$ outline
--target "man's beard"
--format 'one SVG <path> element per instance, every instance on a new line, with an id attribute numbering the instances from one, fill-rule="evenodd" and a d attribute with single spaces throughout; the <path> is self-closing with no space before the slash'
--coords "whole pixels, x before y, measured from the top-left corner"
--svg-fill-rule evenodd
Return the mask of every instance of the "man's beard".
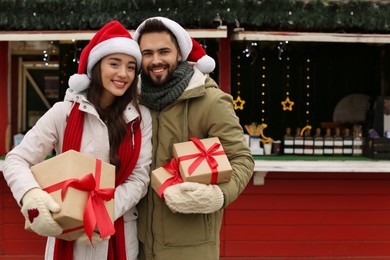
<path id="1" fill-rule="evenodd" d="M 161 86 L 166 84 L 172 77 L 173 73 L 168 72 L 168 73 L 165 77 L 161 75 L 156 77 L 153 77 L 147 76 L 150 81 L 151 81 L 153 85 L 157 86 Z"/>
<path id="2" fill-rule="evenodd" d="M 178 66 L 179 62 L 178 60 L 175 62 L 177 63 L 172 66 L 168 65 L 167 68 L 167 72 L 166 76 L 162 75 L 161 75 L 153 77 L 152 78 L 150 70 L 147 71 L 149 72 L 144 74 L 144 75 L 153 85 L 157 86 L 161 86 L 165 85 L 170 81 L 173 76 L 174 73 Z M 157 65 L 156 67 L 158 67 Z M 152 67 L 151 69 L 153 69 Z"/>

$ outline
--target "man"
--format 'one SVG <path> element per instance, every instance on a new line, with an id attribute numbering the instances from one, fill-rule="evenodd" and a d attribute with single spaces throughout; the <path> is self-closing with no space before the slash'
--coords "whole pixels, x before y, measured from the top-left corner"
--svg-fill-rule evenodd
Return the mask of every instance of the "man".
<path id="1" fill-rule="evenodd" d="M 201 72 L 199 66 L 209 73 L 201 61 L 206 57 L 205 52 L 178 23 L 163 17 L 154 17 L 146 20 L 135 30 L 134 39 L 139 43 L 142 55 L 141 96 L 142 103 L 151 109 L 153 126 L 153 150 L 151 171 L 169 162 L 173 156 L 172 151 L 173 144 L 186 141 L 191 137 L 203 138 L 214 137 L 219 138 L 233 169 L 232 179 L 227 183 L 212 185 L 185 182 L 168 187 L 164 193 L 165 202 L 149 187 L 148 193 L 138 205 L 139 213 L 138 235 L 140 242 L 140 259 L 178 259 L 195 260 L 219 259 L 219 235 L 222 219 L 223 209 L 235 200 L 244 189 L 252 176 L 254 164 L 250 150 L 246 144 L 242 128 L 232 106 L 232 97 L 220 90 L 215 82 L 208 75 Z M 203 51 L 203 56 L 196 64 L 185 61 L 190 57 L 200 56 L 195 54 Z"/>

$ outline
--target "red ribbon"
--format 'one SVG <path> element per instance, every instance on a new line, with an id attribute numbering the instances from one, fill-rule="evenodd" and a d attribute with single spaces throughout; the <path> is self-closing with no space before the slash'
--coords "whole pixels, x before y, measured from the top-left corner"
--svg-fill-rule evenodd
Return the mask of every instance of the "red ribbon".
<path id="1" fill-rule="evenodd" d="M 110 188 L 100 189 L 99 186 L 100 182 L 102 161 L 96 158 L 95 178 L 91 172 L 81 179 L 77 179 L 73 178 L 46 188 L 45 190 L 49 193 L 59 189 L 59 186 L 62 186 L 61 195 L 62 200 L 64 200 L 67 190 L 70 187 L 82 191 L 88 192 L 88 198 L 84 212 L 83 220 L 84 222 L 84 229 L 92 245 L 92 235 L 96 224 L 102 238 L 113 235 L 116 231 L 104 204 L 104 201 L 108 201 L 114 198 L 115 188 Z"/>
<path id="2" fill-rule="evenodd" d="M 165 169 L 170 173 L 173 175 L 173 176 L 167 179 L 157 190 L 158 195 L 164 200 L 164 194 L 163 194 L 166 188 L 170 186 L 175 184 L 182 183 L 183 181 L 180 175 L 179 170 L 179 166 L 178 162 L 176 158 L 172 158 L 170 162 L 162 166 Z"/>
<path id="3" fill-rule="evenodd" d="M 182 156 L 178 157 L 179 161 L 187 160 L 191 159 L 196 158 L 194 162 L 189 166 L 188 171 L 189 175 L 191 176 L 192 174 L 201 163 L 204 159 L 207 162 L 212 172 L 211 180 L 210 184 L 217 184 L 218 174 L 217 166 L 218 168 L 218 163 L 213 156 L 221 155 L 225 154 L 224 150 L 216 151 L 221 147 L 220 143 L 214 143 L 210 148 L 206 150 L 205 146 L 203 144 L 199 139 L 195 137 L 192 137 L 188 139 L 191 140 L 198 149 L 200 153 Z"/>

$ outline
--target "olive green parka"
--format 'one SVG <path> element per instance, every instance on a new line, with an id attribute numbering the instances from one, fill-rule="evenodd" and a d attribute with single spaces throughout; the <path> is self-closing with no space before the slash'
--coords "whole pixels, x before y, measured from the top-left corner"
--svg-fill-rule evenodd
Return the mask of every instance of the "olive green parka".
<path id="1" fill-rule="evenodd" d="M 176 101 L 159 111 L 151 111 L 152 116 L 153 134 L 152 140 L 153 148 L 151 171 L 169 162 L 173 156 L 172 149 L 174 143 L 188 141 L 189 137 L 205 138 L 218 136 L 233 169 L 233 174 L 230 182 L 218 184 L 224 195 L 224 208 L 234 201 L 244 189 L 248 183 L 253 173 L 254 163 L 250 150 L 247 145 L 243 134 L 243 130 L 233 108 L 232 96 L 220 90 L 217 84 L 209 76 L 202 73 L 194 66 L 195 72 L 187 88 Z M 169 260 L 173 259 L 198 260 L 219 260 L 219 247 L 220 239 L 219 235 L 222 221 L 223 209 L 210 214 L 190 214 L 172 213 L 153 189 L 149 186 L 148 192 L 138 205 L 139 214 L 138 229 L 138 236 L 141 243 L 141 253 L 139 259 Z"/>

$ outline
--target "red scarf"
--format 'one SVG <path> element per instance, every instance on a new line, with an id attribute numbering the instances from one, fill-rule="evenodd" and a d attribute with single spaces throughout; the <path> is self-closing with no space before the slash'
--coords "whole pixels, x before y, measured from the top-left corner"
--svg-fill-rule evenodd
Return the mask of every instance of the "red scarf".
<path id="1" fill-rule="evenodd" d="M 127 128 L 127 132 L 118 150 L 118 155 L 121 163 L 121 167 L 116 173 L 115 185 L 117 187 L 125 181 L 133 170 L 138 160 L 141 146 L 141 138 L 140 121 L 138 117 L 135 121 L 128 123 Z M 83 130 L 84 112 L 78 110 L 80 104 L 76 103 L 71 112 L 67 121 L 67 125 L 65 131 L 62 152 L 72 149 L 78 151 L 80 151 L 81 142 Z M 124 227 L 123 215 L 114 222 L 115 234 L 111 236 L 109 241 L 108 260 L 126 260 L 126 253 Z M 68 241 L 56 238 L 54 250 L 54 260 L 67 259 L 73 259 L 73 241 Z"/>

